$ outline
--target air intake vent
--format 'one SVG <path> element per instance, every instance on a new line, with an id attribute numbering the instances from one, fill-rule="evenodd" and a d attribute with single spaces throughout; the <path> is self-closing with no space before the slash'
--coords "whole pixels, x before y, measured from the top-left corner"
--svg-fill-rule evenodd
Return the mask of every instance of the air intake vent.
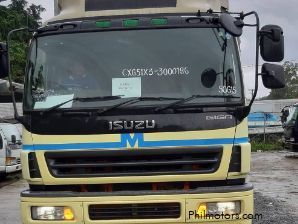
<path id="1" fill-rule="evenodd" d="M 222 153 L 222 147 L 209 147 L 207 148 L 178 148 L 148 149 L 144 150 L 140 149 L 134 150 L 105 150 L 77 152 L 46 152 L 45 155 L 48 167 L 52 175 L 59 178 L 65 178 L 104 177 L 131 176 L 169 175 L 202 174 L 216 172 L 220 164 Z"/>
<path id="2" fill-rule="evenodd" d="M 33 152 L 32 152 L 28 154 L 28 160 L 29 166 L 30 178 L 41 178 L 41 176 L 39 168 L 36 157 L 36 154 Z"/>
<path id="3" fill-rule="evenodd" d="M 92 220 L 112 220 L 135 219 L 178 219 L 181 214 L 181 208 L 180 203 L 152 203 L 148 204 L 123 204 L 117 205 L 119 204 L 99 205 L 89 205 L 89 218 Z"/>

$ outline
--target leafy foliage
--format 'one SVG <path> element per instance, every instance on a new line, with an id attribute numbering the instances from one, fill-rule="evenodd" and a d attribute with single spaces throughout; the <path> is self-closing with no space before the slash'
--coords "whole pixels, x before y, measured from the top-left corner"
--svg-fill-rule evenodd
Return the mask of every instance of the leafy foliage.
<path id="1" fill-rule="evenodd" d="M 3 6 L 0 6 L 0 42 L 5 42 L 7 38 L 9 31 L 23 27 L 27 27 L 34 28 L 38 27 L 41 20 L 41 13 L 46 10 L 40 5 L 32 4 L 28 6 L 28 2 L 25 0 L 11 0 L 11 4 L 7 7 Z M 13 40 L 11 44 L 11 56 L 12 72 L 14 81 L 23 83 L 24 70 L 26 65 L 26 54 L 29 42 L 31 35 L 25 32 L 21 32 L 13 35 Z"/>
<path id="2" fill-rule="evenodd" d="M 268 97 L 265 98 L 268 99 L 293 99 L 298 98 L 298 63 L 295 63 L 287 61 L 286 63 L 285 61 L 284 65 L 286 83 L 286 87 L 284 89 L 272 90 Z"/>

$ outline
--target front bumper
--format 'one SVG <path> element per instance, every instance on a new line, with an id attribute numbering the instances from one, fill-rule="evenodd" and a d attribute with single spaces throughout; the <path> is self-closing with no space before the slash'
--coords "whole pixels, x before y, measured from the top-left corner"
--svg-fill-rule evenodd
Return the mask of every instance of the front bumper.
<path id="1" fill-rule="evenodd" d="M 40 221 L 32 220 L 31 215 L 31 206 L 67 206 L 73 209 L 75 216 L 75 220 L 71 221 L 58 221 L 59 224 L 69 223 L 102 224 L 126 223 L 128 224 L 132 223 L 136 224 L 140 223 L 145 224 L 152 224 L 165 223 L 169 224 L 188 223 L 228 224 L 248 224 L 252 223 L 252 219 L 220 219 L 206 220 L 191 215 L 191 212 L 196 211 L 199 204 L 205 202 L 218 202 L 241 201 L 241 214 L 238 216 L 241 218 L 243 214 L 253 214 L 253 188 L 251 184 L 247 184 L 238 186 L 198 188 L 187 193 L 172 192 L 168 194 L 157 192 L 154 194 L 149 194 L 145 192 L 135 192 L 131 191 L 123 192 L 117 194 L 113 193 L 103 196 L 93 192 L 79 193 L 67 192 L 69 193 L 57 192 L 34 192 L 26 191 L 22 193 L 21 203 L 22 215 L 22 220 L 24 224 L 36 224 L 41 223 L 46 224 L 57 223 L 57 221 Z M 156 203 L 170 203 L 172 202 L 180 203 L 181 209 L 179 218 L 171 219 L 142 219 L 100 220 L 91 220 L 89 217 L 89 212 L 88 210 L 90 205 L 111 204 L 116 204 L 118 205 L 125 204 Z"/>
<path id="2" fill-rule="evenodd" d="M 6 166 L 6 172 L 7 174 L 14 173 L 20 171 L 21 171 L 22 168 L 21 164 L 17 164 L 17 165 Z"/>
<path id="3" fill-rule="evenodd" d="M 284 148 L 290 151 L 294 152 L 298 152 L 298 142 L 290 141 L 284 141 Z"/>

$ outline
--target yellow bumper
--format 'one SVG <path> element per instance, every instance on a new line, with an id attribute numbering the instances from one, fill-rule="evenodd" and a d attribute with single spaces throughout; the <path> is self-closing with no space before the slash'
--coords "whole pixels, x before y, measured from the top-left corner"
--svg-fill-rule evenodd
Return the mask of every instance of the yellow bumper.
<path id="1" fill-rule="evenodd" d="M 253 193 L 251 185 L 246 185 L 237 189 L 237 187 L 233 187 L 225 189 L 225 187 L 210 188 L 202 188 L 203 193 L 181 194 L 177 194 L 165 195 L 161 194 L 155 195 L 138 195 L 116 196 L 96 196 L 95 193 L 85 193 L 74 195 L 66 195 L 60 192 L 56 193 L 46 192 L 23 192 L 21 200 L 22 220 L 24 224 L 37 224 L 41 223 L 46 224 L 51 224 L 56 223 L 62 224 L 66 223 L 95 224 L 114 224 L 118 223 L 149 224 L 175 224 L 186 223 L 231 224 L 252 224 L 252 219 L 243 219 L 243 215 L 249 214 L 253 214 Z M 173 202 L 180 203 L 181 209 L 179 218 L 171 219 L 157 219 L 127 220 L 90 220 L 88 209 L 90 205 L 111 204 L 129 204 L 152 203 L 170 203 Z M 240 219 L 235 218 L 233 219 L 221 219 L 206 220 L 190 215 L 190 213 L 197 210 L 199 204 L 206 202 L 227 202 L 230 201 L 241 201 L 241 214 L 239 215 Z M 31 215 L 31 206 L 66 206 L 71 207 L 75 215 L 75 219 L 72 221 L 40 221 L 32 220 Z M 228 191 L 234 188 L 237 191 Z M 209 193 L 208 191 L 216 193 Z M 246 188 L 248 190 L 242 190 Z"/>

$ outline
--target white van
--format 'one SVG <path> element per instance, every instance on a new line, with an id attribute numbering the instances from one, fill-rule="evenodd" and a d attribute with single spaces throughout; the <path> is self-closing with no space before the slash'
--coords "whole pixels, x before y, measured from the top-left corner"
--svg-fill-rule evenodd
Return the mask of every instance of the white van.
<path id="1" fill-rule="evenodd" d="M 4 178 L 7 175 L 11 173 L 17 172 L 21 170 L 20 154 L 22 147 L 22 138 L 21 133 L 17 126 L 17 125 L 10 124 L 6 123 L 0 123 L 0 178 Z"/>

